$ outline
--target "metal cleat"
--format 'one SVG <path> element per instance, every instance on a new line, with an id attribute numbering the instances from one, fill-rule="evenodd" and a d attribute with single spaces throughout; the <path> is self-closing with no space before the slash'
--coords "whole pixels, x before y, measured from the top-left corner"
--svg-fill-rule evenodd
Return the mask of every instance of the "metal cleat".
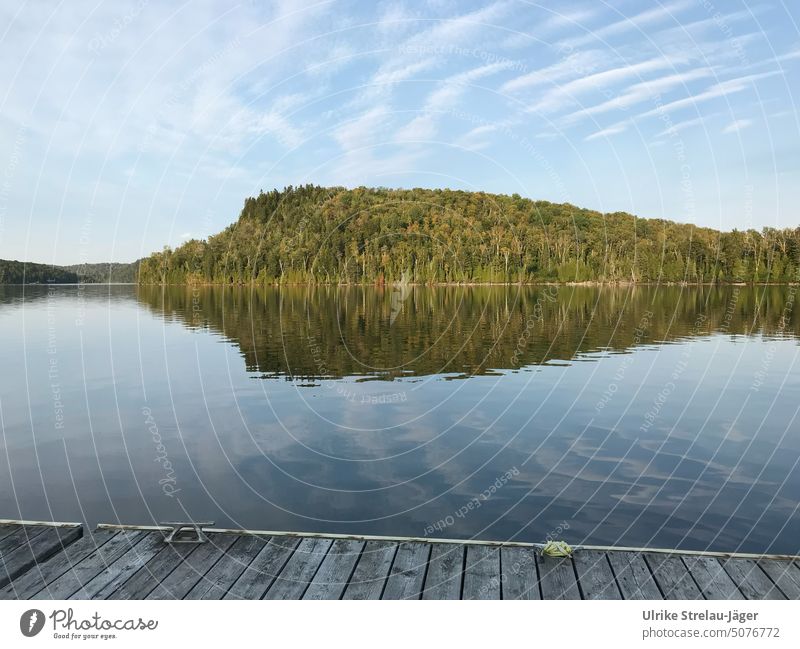
<path id="1" fill-rule="evenodd" d="M 163 521 L 159 524 L 172 526 L 172 529 L 165 538 L 165 542 L 172 544 L 184 543 L 201 544 L 209 540 L 201 527 L 215 524 L 213 521 L 199 522 L 187 522 Z"/>

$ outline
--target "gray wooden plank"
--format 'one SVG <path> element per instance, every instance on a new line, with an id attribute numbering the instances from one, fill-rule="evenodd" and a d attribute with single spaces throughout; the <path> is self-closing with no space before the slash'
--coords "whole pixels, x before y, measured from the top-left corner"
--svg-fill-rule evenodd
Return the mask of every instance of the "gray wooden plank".
<path id="1" fill-rule="evenodd" d="M 501 551 L 502 593 L 503 599 L 516 600 L 537 600 L 541 599 L 537 566 L 537 551 L 532 548 L 502 546 Z"/>
<path id="2" fill-rule="evenodd" d="M 629 600 L 662 600 L 663 596 L 658 587 L 642 555 L 635 552 L 611 551 L 607 554 L 623 598 Z"/>
<path id="3" fill-rule="evenodd" d="M 759 600 L 786 599 L 785 596 L 766 574 L 762 570 L 755 561 L 747 559 L 738 559 L 733 558 L 721 561 L 726 572 L 736 584 L 746 599 Z"/>
<path id="4" fill-rule="evenodd" d="M 598 551 L 579 550 L 574 554 L 573 559 L 577 573 L 581 591 L 585 600 L 620 600 L 622 597 L 606 553 Z"/>
<path id="5" fill-rule="evenodd" d="M 54 529 L 54 528 L 43 526 L 24 526 L 16 526 L 12 532 L 0 541 L 0 560 L 23 545 L 29 543 L 37 536 L 49 529 Z"/>
<path id="6" fill-rule="evenodd" d="M 4 570 L 0 571 L 0 587 L 4 587 L 18 577 L 38 564 L 43 562 L 81 537 L 83 531 L 81 527 L 48 527 L 42 533 L 31 537 L 28 542 L 5 554 L 2 559 Z"/>
<path id="7" fill-rule="evenodd" d="M 199 546 L 192 544 L 166 544 L 161 550 L 117 589 L 108 595 L 106 599 L 123 600 L 144 599 L 164 579 L 193 551 Z"/>
<path id="8" fill-rule="evenodd" d="M 301 598 L 320 566 L 332 544 L 332 539 L 309 537 L 302 540 L 280 573 L 266 592 L 264 599 L 283 599 L 296 600 Z"/>
<path id="9" fill-rule="evenodd" d="M 228 591 L 267 543 L 268 538 L 251 535 L 241 535 L 220 560 L 208 571 L 188 593 L 185 598 L 191 600 L 215 600 L 222 599 Z"/>
<path id="10" fill-rule="evenodd" d="M 186 557 L 166 576 L 159 583 L 144 599 L 149 600 L 174 600 L 183 599 L 189 592 L 214 566 L 226 553 L 239 537 L 235 534 L 210 534 L 206 543 L 197 545 L 195 550 Z"/>
<path id="11" fill-rule="evenodd" d="M 366 600 L 376 600 L 380 598 L 385 586 L 399 543 L 387 541 L 368 541 L 357 564 L 354 572 L 344 592 L 343 599 Z"/>
<path id="12" fill-rule="evenodd" d="M 665 600 L 700 600 L 704 599 L 700 590 L 679 555 L 656 553 L 645 553 L 644 557 Z"/>
<path id="13" fill-rule="evenodd" d="M 141 539 L 137 542 L 104 570 L 72 594 L 68 599 L 104 599 L 126 581 L 161 550 L 164 546 L 164 536 L 159 532 L 144 532 Z"/>
<path id="14" fill-rule="evenodd" d="M 84 585 L 103 572 L 115 561 L 134 545 L 140 541 L 144 533 L 139 531 L 122 531 L 72 567 L 72 568 L 50 583 L 43 589 L 34 595 L 32 599 L 67 599 Z"/>
<path id="15" fill-rule="evenodd" d="M 333 600 L 341 597 L 353 572 L 364 545 L 363 541 L 338 539 L 334 542 L 304 595 L 302 599 Z"/>
<path id="16" fill-rule="evenodd" d="M 431 549 L 430 544 L 415 542 L 404 542 L 399 544 L 381 599 L 395 600 L 402 599 L 419 599 L 424 581 L 429 556 Z"/>
<path id="17" fill-rule="evenodd" d="M 557 558 L 545 556 L 540 554 L 537 559 L 542 596 L 543 600 L 573 600 L 582 599 L 574 569 L 572 558 Z"/>
<path id="18" fill-rule="evenodd" d="M 757 561 L 759 565 L 763 570 L 778 587 L 789 600 L 796 600 L 800 599 L 800 577 L 797 577 L 797 572 L 789 561 L 775 560 L 766 559 Z"/>
<path id="19" fill-rule="evenodd" d="M 501 596 L 500 548 L 486 545 L 468 545 L 467 547 L 462 598 L 466 600 L 499 600 Z"/>
<path id="20" fill-rule="evenodd" d="M 461 594 L 465 556 L 465 546 L 460 544 L 433 544 L 422 595 L 425 600 L 460 600 Z"/>
<path id="21" fill-rule="evenodd" d="M 95 552 L 98 548 L 117 534 L 116 530 L 101 530 L 84 536 L 68 546 L 62 552 L 57 552 L 47 560 L 38 564 L 16 578 L 9 584 L 0 590 L 0 600 L 9 599 L 27 599 L 44 588 L 50 583 L 71 569 L 84 558 Z"/>
<path id="22" fill-rule="evenodd" d="M 721 600 L 744 599 L 742 594 L 716 558 L 699 556 L 684 556 L 683 560 L 697 583 L 706 599 Z"/>
<path id="23" fill-rule="evenodd" d="M 300 537 L 288 537 L 278 536 L 266 540 L 266 545 L 237 579 L 225 595 L 223 599 L 260 599 L 271 585 L 285 565 L 300 541 Z"/>
<path id="24" fill-rule="evenodd" d="M 16 524 L 0 524 L 0 540 L 11 534 L 17 530 L 20 526 Z"/>

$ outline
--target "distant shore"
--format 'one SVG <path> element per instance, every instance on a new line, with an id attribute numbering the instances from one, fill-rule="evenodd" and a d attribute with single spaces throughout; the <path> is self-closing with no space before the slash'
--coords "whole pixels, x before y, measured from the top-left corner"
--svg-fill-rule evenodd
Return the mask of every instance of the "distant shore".
<path id="1" fill-rule="evenodd" d="M 260 286 L 267 287 L 293 286 L 393 288 L 403 285 L 417 287 L 472 287 L 495 286 L 539 286 L 602 287 L 659 286 L 787 286 L 800 285 L 799 282 L 685 282 L 665 281 L 661 282 L 653 281 L 593 281 L 571 282 L 545 281 L 528 281 L 524 282 L 409 282 L 402 284 L 400 282 L 372 283 L 324 282 L 272 282 L 218 283 L 158 283 L 136 284 L 140 286 L 182 286 L 195 288 L 218 287 L 255 287 Z"/>
<path id="2" fill-rule="evenodd" d="M 545 281 L 505 282 L 408 282 L 403 284 L 399 282 L 371 283 L 325 282 L 254 282 L 236 283 L 215 283 L 211 282 L 193 283 L 84 282 L 12 283 L 0 284 L 0 286 L 31 287 L 54 286 L 127 286 L 148 287 L 227 288 L 300 286 L 315 287 L 348 287 L 395 288 L 401 285 L 415 287 L 441 287 L 532 286 L 603 287 L 664 286 L 785 286 L 799 286 L 800 282 L 730 282 L 726 281 L 708 282 L 644 281 L 592 281 L 570 282 Z"/>

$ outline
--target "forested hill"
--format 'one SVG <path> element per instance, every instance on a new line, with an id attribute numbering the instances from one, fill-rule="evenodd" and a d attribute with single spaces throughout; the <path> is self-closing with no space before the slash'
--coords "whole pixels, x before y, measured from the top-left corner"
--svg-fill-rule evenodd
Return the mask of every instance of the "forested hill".
<path id="1" fill-rule="evenodd" d="M 74 272 L 78 275 L 81 281 L 88 283 L 135 283 L 137 280 L 137 273 L 139 261 L 129 263 L 106 263 L 82 264 L 66 266 L 64 268 L 69 271 Z"/>
<path id="2" fill-rule="evenodd" d="M 141 261 L 139 283 L 345 282 L 350 283 L 414 282 L 623 281 L 677 281 L 700 282 L 729 281 L 798 281 L 800 229 L 724 232 L 656 219 L 641 219 L 625 213 L 604 214 L 570 205 L 476 192 L 417 189 L 407 190 L 326 188 L 307 185 L 248 197 L 237 222 L 205 241 L 191 240 L 174 250 L 167 249 Z"/>
<path id="3" fill-rule="evenodd" d="M 76 273 L 61 267 L 45 264 L 30 263 L 11 260 L 0 260 L 0 284 L 25 284 L 64 283 L 75 283 L 79 281 Z"/>
<path id="4" fill-rule="evenodd" d="M 0 284 L 30 284 L 63 283 L 136 283 L 138 262 L 128 263 L 113 263 L 83 264 L 67 266 L 59 266 L 7 260 L 0 260 Z"/>

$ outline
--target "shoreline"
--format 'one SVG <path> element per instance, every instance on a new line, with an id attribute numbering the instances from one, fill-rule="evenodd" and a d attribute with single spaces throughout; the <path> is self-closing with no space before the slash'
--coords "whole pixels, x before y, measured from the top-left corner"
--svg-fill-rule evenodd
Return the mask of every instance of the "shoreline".
<path id="1" fill-rule="evenodd" d="M 662 282 L 652 281 L 644 282 L 622 281 L 605 282 L 600 281 L 564 282 L 550 281 L 527 281 L 523 282 L 407 282 L 402 284 L 398 282 L 373 283 L 323 282 L 284 282 L 204 283 L 158 283 L 132 284 L 141 287 L 169 286 L 197 288 L 216 287 L 270 287 L 293 286 L 324 287 L 363 287 L 382 288 L 402 286 L 427 287 L 481 287 L 492 286 L 503 287 L 528 286 L 611 287 L 660 286 L 735 286 L 739 287 L 756 286 L 799 286 L 800 282 L 688 282 L 666 281 Z"/>
<path id="2" fill-rule="evenodd" d="M 126 282 L 101 283 L 97 282 L 74 282 L 30 283 L 26 284 L 14 283 L 0 284 L 0 287 L 94 286 L 178 287 L 199 288 L 210 288 L 214 287 L 229 288 L 262 287 L 323 287 L 346 288 L 360 287 L 382 288 L 402 286 L 423 287 L 514 287 L 531 286 L 596 287 L 616 287 L 623 288 L 640 286 L 651 287 L 665 286 L 674 287 L 698 287 L 702 286 L 737 287 L 800 286 L 800 282 L 793 281 L 779 282 L 738 282 L 728 281 L 708 282 L 656 281 L 592 281 L 570 282 L 545 281 L 505 282 L 400 282 L 368 283 L 330 282 L 290 282 L 251 282 L 229 283 L 208 282 L 190 283 L 148 283 Z"/>

